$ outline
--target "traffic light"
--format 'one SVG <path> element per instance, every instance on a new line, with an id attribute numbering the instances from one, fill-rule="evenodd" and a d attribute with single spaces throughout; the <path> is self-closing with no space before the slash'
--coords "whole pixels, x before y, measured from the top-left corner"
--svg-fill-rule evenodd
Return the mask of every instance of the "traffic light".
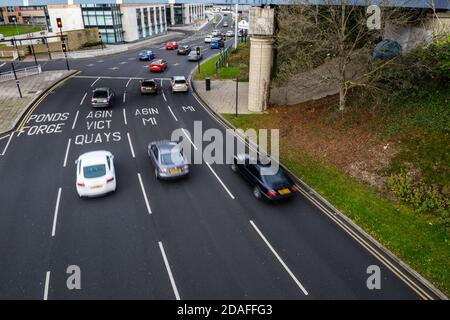
<path id="1" fill-rule="evenodd" d="M 200 47 L 196 47 L 196 53 L 198 56 L 201 55 L 201 48 Z"/>
<path id="2" fill-rule="evenodd" d="M 66 42 L 65 44 L 63 41 L 62 46 L 62 48 L 63 52 L 67 52 Z"/>
<path id="3" fill-rule="evenodd" d="M 56 18 L 57 26 L 58 28 L 62 28 L 62 22 L 61 18 Z"/>

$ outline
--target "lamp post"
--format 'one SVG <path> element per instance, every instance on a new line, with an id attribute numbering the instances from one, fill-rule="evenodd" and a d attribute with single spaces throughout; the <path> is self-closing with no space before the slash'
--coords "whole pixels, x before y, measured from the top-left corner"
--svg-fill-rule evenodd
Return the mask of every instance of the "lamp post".
<path id="1" fill-rule="evenodd" d="M 238 4 L 239 0 L 238 0 L 235 6 L 235 36 L 234 47 L 237 48 L 238 42 Z"/>

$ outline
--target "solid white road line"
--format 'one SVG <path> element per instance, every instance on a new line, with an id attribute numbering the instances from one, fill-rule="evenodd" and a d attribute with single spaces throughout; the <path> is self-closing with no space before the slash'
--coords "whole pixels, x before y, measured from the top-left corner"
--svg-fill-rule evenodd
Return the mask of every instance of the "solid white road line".
<path id="1" fill-rule="evenodd" d="M 297 285 L 302 291 L 305 295 L 308 295 L 308 293 L 305 288 L 304 288 L 300 282 L 291 271 L 278 254 L 268 241 L 266 238 L 252 220 L 249 221 L 252 226 L 263 240 L 275 256 L 287 272 Z"/>
<path id="2" fill-rule="evenodd" d="M 68 156 L 71 143 L 71 138 L 69 138 L 67 146 L 64 160 L 63 167 L 66 167 L 67 161 Z"/>
<path id="3" fill-rule="evenodd" d="M 163 83 L 163 79 L 162 78 L 160 80 L 161 84 L 160 85 L 162 89 Z"/>
<path id="4" fill-rule="evenodd" d="M 164 100 L 165 100 L 166 103 L 167 101 L 164 91 L 162 91 L 162 95 Z"/>
<path id="5" fill-rule="evenodd" d="M 0 67 L 2 67 L 7 63 L 2 63 L 4 64 L 0 64 Z"/>
<path id="6" fill-rule="evenodd" d="M 147 196 L 145 190 L 144 185 L 142 180 L 141 175 L 140 173 L 137 173 L 141 188 L 143 194 L 147 209 L 149 214 L 153 214 L 152 213 Z"/>
<path id="7" fill-rule="evenodd" d="M 223 187 L 225 189 L 232 199 L 235 199 L 234 195 L 233 195 L 223 182 L 212 168 L 209 163 L 206 162 L 207 165 L 211 171 L 221 184 Z"/>
<path id="8" fill-rule="evenodd" d="M 132 79 L 131 77 L 126 84 L 126 86 L 127 88 L 129 84 L 132 80 Z"/>
<path id="9" fill-rule="evenodd" d="M 79 112 L 78 110 L 74 119 L 74 120 L 72 127 L 72 131 L 74 129 L 76 124 L 79 113 Z"/>
<path id="10" fill-rule="evenodd" d="M 178 121 L 177 117 L 175 115 L 172 110 L 170 106 L 168 106 L 169 110 L 174 118 L 176 122 L 177 121 Z"/>
<path id="11" fill-rule="evenodd" d="M 14 132 L 10 134 L 12 135 L 10 135 L 6 145 L 1 155 L 4 156 L 9 145 L 14 134 L 14 133 Z"/>
<path id="12" fill-rule="evenodd" d="M 124 122 L 126 126 L 127 124 L 127 120 L 125 108 L 123 108 L 123 112 Z"/>
<path id="13" fill-rule="evenodd" d="M 123 97 L 123 103 L 125 103 L 126 97 L 126 92 L 124 92 Z"/>
<path id="14" fill-rule="evenodd" d="M 6 135 L 2 137 L 0 137 L 0 140 L 4 139 L 10 136 L 9 134 L 7 135 Z"/>
<path id="15" fill-rule="evenodd" d="M 57 219 L 59 208 L 61 193 L 62 189 L 61 186 L 58 190 L 58 192 L 56 204 L 54 212 L 54 217 L 52 231 L 52 237 L 56 236 L 55 235 L 56 229 Z"/>
<path id="16" fill-rule="evenodd" d="M 172 273 L 171 270 L 163 245 L 161 241 L 158 242 L 161 252 L 169 277 L 174 293 L 176 300 L 180 300 L 180 296 Z"/>
<path id="17" fill-rule="evenodd" d="M 194 148 L 195 150 L 199 150 L 198 149 L 192 141 L 190 137 L 184 128 L 181 128 L 183 132 L 186 137 L 190 142 Z"/>
<path id="18" fill-rule="evenodd" d="M 95 83 L 99 80 L 100 80 L 100 77 L 98 77 L 91 85 L 91 87 L 93 87 Z"/>
<path id="19" fill-rule="evenodd" d="M 87 95 L 87 92 L 86 92 L 83 97 L 80 103 L 80 105 L 82 105 Z M 92 85 L 91 86 L 92 88 Z"/>
<path id="20" fill-rule="evenodd" d="M 49 285 L 50 275 L 50 271 L 47 271 L 46 274 L 46 276 L 44 290 L 44 295 L 43 300 L 48 300 L 48 293 Z"/>
<path id="21" fill-rule="evenodd" d="M 130 147 L 131 153 L 133 158 L 135 158 L 135 155 L 133 147 L 130 136 L 130 135 L 127 131 L 127 135 Z"/>

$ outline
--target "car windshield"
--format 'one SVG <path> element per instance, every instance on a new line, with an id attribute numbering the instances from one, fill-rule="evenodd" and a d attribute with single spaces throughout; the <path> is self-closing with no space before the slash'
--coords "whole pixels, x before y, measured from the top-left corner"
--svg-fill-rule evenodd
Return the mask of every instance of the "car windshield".
<path id="1" fill-rule="evenodd" d="M 279 169 L 278 170 L 275 174 L 272 173 L 269 167 L 261 167 L 261 176 L 266 183 L 270 185 L 275 185 L 284 183 L 289 182 L 289 179 L 284 172 Z"/>
<path id="2" fill-rule="evenodd" d="M 165 165 L 177 165 L 175 166 L 182 165 L 184 162 L 184 160 L 180 152 L 176 151 L 171 151 L 173 152 L 162 153 L 161 156 L 161 163 Z"/>
<path id="3" fill-rule="evenodd" d="M 156 84 L 152 81 L 143 81 L 141 84 L 142 86 L 147 87 L 154 87 L 155 85 Z"/>
<path id="4" fill-rule="evenodd" d="M 93 95 L 94 98 L 107 98 L 108 96 L 107 91 L 103 90 L 97 90 L 99 91 L 95 91 Z"/>
<path id="5" fill-rule="evenodd" d="M 106 167 L 104 164 L 101 164 L 97 165 L 87 166 L 83 168 L 84 177 L 87 178 L 95 178 L 105 176 L 106 172 Z"/>

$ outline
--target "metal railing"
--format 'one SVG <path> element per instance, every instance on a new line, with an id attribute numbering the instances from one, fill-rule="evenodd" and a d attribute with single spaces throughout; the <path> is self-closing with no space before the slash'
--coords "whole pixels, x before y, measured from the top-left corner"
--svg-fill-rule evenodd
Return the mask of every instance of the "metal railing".
<path id="1" fill-rule="evenodd" d="M 230 55 L 232 47 L 234 46 L 230 45 L 230 46 L 223 50 L 221 50 L 219 58 L 215 63 L 215 73 L 217 77 L 217 74 L 219 69 L 224 67 L 227 64 L 229 55 Z"/>
<path id="2" fill-rule="evenodd" d="M 17 79 L 26 77 L 37 74 L 40 74 L 42 71 L 41 65 L 20 69 L 18 69 L 15 71 L 17 78 Z M 13 71 L 10 71 L 6 72 L 0 73 L 0 82 L 11 80 L 15 80 L 14 73 Z"/>

